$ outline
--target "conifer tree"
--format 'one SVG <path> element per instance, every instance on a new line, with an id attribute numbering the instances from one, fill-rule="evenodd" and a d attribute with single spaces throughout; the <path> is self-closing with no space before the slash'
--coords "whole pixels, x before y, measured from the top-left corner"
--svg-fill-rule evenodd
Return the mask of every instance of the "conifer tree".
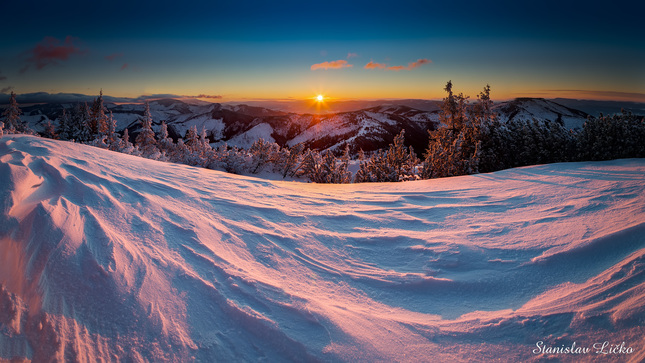
<path id="1" fill-rule="evenodd" d="M 74 107 L 71 112 L 69 126 L 69 132 L 68 139 L 83 143 L 89 142 L 93 139 L 91 129 L 89 125 L 89 108 L 86 103 L 77 103 Z"/>
<path id="2" fill-rule="evenodd" d="M 111 110 L 107 119 L 107 126 L 108 124 L 106 143 L 107 141 L 108 147 L 113 150 L 118 147 L 119 142 L 120 144 L 120 139 L 116 131 L 117 127 L 116 121 L 113 116 Z"/>
<path id="3" fill-rule="evenodd" d="M 55 131 L 54 125 L 52 124 L 51 120 L 48 119 L 45 125 L 44 130 L 42 136 L 47 138 L 56 139 L 59 137 Z"/>
<path id="4" fill-rule="evenodd" d="M 58 121 L 57 134 L 58 132 L 59 139 L 63 140 L 67 140 L 71 139 L 71 122 L 68 114 L 65 108 L 63 108 L 62 113 Z"/>
<path id="5" fill-rule="evenodd" d="M 277 154 L 277 144 L 267 142 L 261 138 L 256 140 L 249 149 L 249 153 L 251 157 L 249 168 L 249 170 L 252 174 L 256 174 L 260 172 L 264 167 L 268 163 L 273 160 L 275 152 Z"/>
<path id="6" fill-rule="evenodd" d="M 130 140 L 128 128 L 125 128 L 119 146 L 120 147 L 117 151 L 127 154 L 135 154 L 136 149 Z"/>
<path id="7" fill-rule="evenodd" d="M 90 129 L 90 132 L 93 138 L 97 138 L 101 135 L 107 135 L 109 126 L 107 117 L 105 113 L 106 108 L 105 108 L 102 95 L 102 89 L 99 96 L 94 100 L 92 105 L 89 111 L 89 118 L 87 122 Z"/>
<path id="8" fill-rule="evenodd" d="M 157 143 L 154 132 L 152 130 L 152 118 L 150 112 L 149 103 L 145 102 L 145 108 L 143 117 L 141 120 L 141 130 L 137 136 L 135 142 L 135 144 L 141 153 L 142 156 L 148 158 L 152 159 L 156 159 L 161 155 L 156 145 Z"/>
<path id="9" fill-rule="evenodd" d="M 3 113 L 5 126 L 7 133 L 23 133 L 29 131 L 25 124 L 21 121 L 20 116 L 22 113 L 16 100 L 16 94 L 12 90 L 10 97 L 9 106 L 5 109 Z"/>
<path id="10" fill-rule="evenodd" d="M 358 153 L 359 168 L 356 173 L 354 177 L 354 183 L 370 182 L 370 180 L 368 167 L 368 163 L 366 159 L 364 151 L 361 148 Z"/>
<path id="11" fill-rule="evenodd" d="M 205 167 L 209 165 L 215 161 L 214 149 L 210 145 L 210 140 L 208 139 L 207 132 L 205 126 L 202 127 L 199 137 L 199 141 L 198 145 L 197 156 L 200 160 L 200 164 Z"/>
<path id="12" fill-rule="evenodd" d="M 480 96 L 482 117 L 478 117 L 476 112 L 469 114 L 466 102 L 468 97 L 461 94 L 455 96 L 452 91 L 452 84 L 449 80 L 445 89 L 448 94 L 444 101 L 440 118 L 444 124 L 450 127 L 443 127 L 433 131 L 429 131 L 429 145 L 427 150 L 422 173 L 422 177 L 443 177 L 448 176 L 470 174 L 479 172 L 479 161 L 481 150 L 481 123 L 489 103 L 489 85 Z"/>
<path id="13" fill-rule="evenodd" d="M 197 131 L 196 125 L 194 125 L 187 130 L 184 143 L 187 148 L 187 153 L 184 158 L 184 163 L 191 165 L 199 165 L 202 163 L 201 152 L 201 145 Z"/>
<path id="14" fill-rule="evenodd" d="M 190 160 L 192 154 L 190 150 L 187 146 L 182 138 L 179 138 L 172 152 L 169 157 L 170 161 L 173 162 L 186 164 L 193 165 L 189 163 L 189 158 Z"/>
<path id="15" fill-rule="evenodd" d="M 162 121 L 160 129 L 158 147 L 160 151 L 166 160 L 170 160 L 171 156 L 174 152 L 175 144 L 169 136 L 168 128 L 166 122 Z"/>

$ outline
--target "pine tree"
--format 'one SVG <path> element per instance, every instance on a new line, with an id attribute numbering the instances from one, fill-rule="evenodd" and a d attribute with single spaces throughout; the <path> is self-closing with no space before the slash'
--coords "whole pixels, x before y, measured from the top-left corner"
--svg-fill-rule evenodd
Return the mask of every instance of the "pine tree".
<path id="1" fill-rule="evenodd" d="M 89 108 L 86 103 L 77 103 L 72 110 L 69 121 L 69 132 L 68 139 L 83 143 L 89 142 L 93 139 L 91 129 L 89 122 L 90 117 L 89 114 Z"/>
<path id="2" fill-rule="evenodd" d="M 368 163 L 366 159 L 364 151 L 361 148 L 358 153 L 359 168 L 356 173 L 354 177 L 354 183 L 358 183 L 367 182 L 371 181 L 369 176 Z"/>
<path id="3" fill-rule="evenodd" d="M 143 117 L 141 120 L 141 130 L 137 136 L 135 142 L 135 144 L 138 148 L 140 150 L 141 156 L 152 159 L 156 159 L 161 155 L 156 145 L 157 143 L 154 132 L 152 130 L 152 120 L 150 112 L 149 103 L 145 102 L 145 108 Z"/>
<path id="4" fill-rule="evenodd" d="M 404 165 L 409 162 L 410 156 L 407 149 L 404 144 L 404 139 L 405 131 L 403 128 L 400 133 L 395 137 L 392 144 L 390 144 L 386 157 L 388 173 L 387 181 L 399 181 L 401 178 Z"/>
<path id="5" fill-rule="evenodd" d="M 210 145 L 210 140 L 208 139 L 207 132 L 205 126 L 202 126 L 201 132 L 199 136 L 199 142 L 198 146 L 197 155 L 201 161 L 201 166 L 205 167 L 209 165 L 215 161 L 214 149 Z"/>
<path id="6" fill-rule="evenodd" d="M 345 147 L 339 163 L 337 167 L 337 171 L 339 183 L 345 184 L 347 183 L 351 183 L 352 178 L 352 174 L 349 170 L 350 156 L 350 152 L 349 145 L 345 143 Z"/>
<path id="7" fill-rule="evenodd" d="M 191 165 L 201 165 L 202 162 L 200 148 L 201 150 L 201 145 L 197 131 L 196 125 L 194 125 L 186 131 L 185 139 L 185 145 L 187 148 L 187 155 L 184 156 L 184 163 Z"/>
<path id="8" fill-rule="evenodd" d="M 175 147 L 171 154 L 169 156 L 170 161 L 177 163 L 190 164 L 189 160 L 191 157 L 191 153 L 189 149 L 184 142 L 183 138 L 179 138 Z"/>
<path id="9" fill-rule="evenodd" d="M 108 126 L 106 142 L 111 150 L 116 150 L 119 146 L 120 140 L 116 130 L 117 128 L 116 120 L 115 120 L 111 111 L 110 112 L 107 118 L 107 124 Z"/>
<path id="10" fill-rule="evenodd" d="M 94 100 L 89 112 L 88 126 L 90 129 L 91 136 L 94 138 L 98 138 L 102 135 L 107 135 L 109 126 L 108 123 L 108 119 L 105 113 L 106 108 L 105 108 L 102 95 L 102 89 L 99 96 Z"/>
<path id="11" fill-rule="evenodd" d="M 175 143 L 173 141 L 169 136 L 167 125 L 163 120 L 160 129 L 158 147 L 163 156 L 165 156 L 166 161 L 170 159 L 170 155 L 172 155 L 174 151 L 175 147 Z"/>
<path id="12" fill-rule="evenodd" d="M 122 136 L 121 141 L 119 144 L 119 148 L 117 151 L 127 154 L 135 154 L 136 149 L 130 140 L 128 127 L 127 129 L 126 127 Z"/>
<path id="13" fill-rule="evenodd" d="M 52 124 L 51 120 L 48 119 L 45 125 L 45 127 L 42 136 L 47 138 L 56 139 L 59 137 L 55 131 L 54 125 Z"/>
<path id="14" fill-rule="evenodd" d="M 71 135 L 71 122 L 69 117 L 65 108 L 63 108 L 62 113 L 58 121 L 57 134 L 58 132 L 59 138 L 59 139 L 64 140 L 68 140 L 72 138 Z"/>
<path id="15" fill-rule="evenodd" d="M 249 168 L 249 170 L 252 174 L 256 174 L 262 171 L 264 167 L 267 163 L 273 159 L 273 155 L 276 150 L 275 146 L 278 146 L 265 141 L 265 140 L 261 138 L 256 140 L 249 149 L 249 153 L 251 157 Z"/>
<path id="16" fill-rule="evenodd" d="M 12 90 L 10 97 L 9 105 L 4 111 L 2 115 L 4 116 L 4 121 L 7 133 L 23 133 L 29 131 L 25 124 L 21 121 L 20 116 L 22 113 L 16 100 L 16 94 Z"/>
<path id="17" fill-rule="evenodd" d="M 445 89 L 449 94 L 444 100 L 440 118 L 448 127 L 443 127 L 433 131 L 429 131 L 429 144 L 425 157 L 422 177 L 442 177 L 458 175 L 471 174 L 479 172 L 479 164 L 481 151 L 482 123 L 484 118 L 490 118 L 490 86 L 486 87 L 480 95 L 480 107 L 473 112 L 469 112 L 466 102 L 468 97 L 461 94 L 455 96 L 452 92 L 452 83 L 449 81 Z"/>

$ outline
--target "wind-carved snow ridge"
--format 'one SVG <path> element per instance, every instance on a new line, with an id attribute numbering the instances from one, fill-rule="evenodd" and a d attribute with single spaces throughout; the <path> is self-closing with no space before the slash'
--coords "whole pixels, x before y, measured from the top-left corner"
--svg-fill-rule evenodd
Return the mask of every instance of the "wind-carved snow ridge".
<path id="1" fill-rule="evenodd" d="M 578 346 L 607 341 L 633 347 L 634 354 L 619 356 L 626 361 L 644 359 L 645 279 L 645 161 L 641 159 L 544 165 L 469 176 L 404 183 L 324 185 L 264 180 L 139 158 L 83 145 L 11 134 L 0 139 L 0 359 L 26 359 L 34 361 L 258 361 L 523 361 L 549 358 L 569 360 L 568 356 L 532 354 L 539 340 L 556 347 L 576 341 Z"/>

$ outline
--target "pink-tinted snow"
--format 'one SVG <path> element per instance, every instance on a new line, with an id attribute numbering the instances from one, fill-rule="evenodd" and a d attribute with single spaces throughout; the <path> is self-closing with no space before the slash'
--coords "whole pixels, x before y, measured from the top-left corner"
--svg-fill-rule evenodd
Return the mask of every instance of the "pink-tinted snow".
<path id="1" fill-rule="evenodd" d="M 628 345 L 634 352 L 609 357 L 623 361 L 641 361 L 645 356 L 645 159 L 535 166 L 478 175 L 415 182 L 347 185 L 323 185 L 265 180 L 133 157 L 82 145 L 27 136 L 5 135 L 0 141 L 0 359 L 107 361 L 308 361 L 501 361 L 605 359 L 605 355 L 534 354 L 538 340 L 550 346 L 592 346 L 595 342 Z"/>

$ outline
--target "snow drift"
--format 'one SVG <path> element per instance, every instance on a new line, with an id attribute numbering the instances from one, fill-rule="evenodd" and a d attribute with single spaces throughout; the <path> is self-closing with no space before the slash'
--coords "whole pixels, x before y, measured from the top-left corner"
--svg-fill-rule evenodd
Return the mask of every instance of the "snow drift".
<path id="1" fill-rule="evenodd" d="M 324 185 L 262 180 L 180 165 L 157 162 L 77 144 L 11 134 L 0 139 L 0 359 L 140 361 L 285 361 L 420 361 L 581 359 L 580 355 L 536 351 L 539 342 L 548 347 L 592 346 L 597 343 L 628 346 L 632 353 L 609 353 L 624 361 L 645 359 L 645 159 L 535 166 L 487 174 L 415 182 L 347 185 Z M 605 358 L 592 349 L 584 358 Z"/>

